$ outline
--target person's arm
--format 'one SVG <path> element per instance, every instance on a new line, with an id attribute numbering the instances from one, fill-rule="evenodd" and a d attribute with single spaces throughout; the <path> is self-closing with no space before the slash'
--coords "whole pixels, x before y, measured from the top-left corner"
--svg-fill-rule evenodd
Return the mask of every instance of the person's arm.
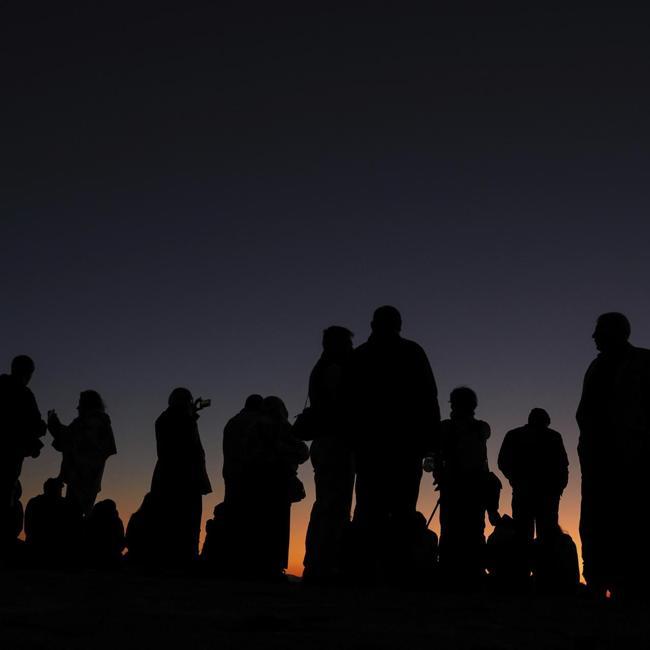
<path id="1" fill-rule="evenodd" d="M 435 458 L 440 454 L 440 426 L 441 418 L 439 405 L 437 384 L 427 356 L 424 350 L 418 345 L 419 382 L 421 393 L 420 397 L 421 405 L 422 421 L 423 451 L 425 455 Z"/>
<path id="2" fill-rule="evenodd" d="M 566 488 L 568 481 L 569 473 L 568 475 L 569 462 L 568 458 L 561 434 L 557 433 L 557 458 L 558 480 L 558 486 L 561 492 Z"/>
<path id="3" fill-rule="evenodd" d="M 499 469 L 509 482 L 512 483 L 513 465 L 512 435 L 509 431 L 504 438 L 498 457 L 497 465 Z"/>
<path id="4" fill-rule="evenodd" d="M 63 452 L 68 445 L 70 434 L 69 435 L 70 426 L 63 425 L 55 411 L 51 411 L 48 415 L 48 420 L 47 427 L 53 437 L 53 441 L 52 446 L 58 451 Z"/>
<path id="5" fill-rule="evenodd" d="M 26 420 L 26 432 L 30 437 L 39 438 L 44 436 L 47 431 L 47 425 L 43 420 L 35 398 L 31 390 L 27 389 Z"/>
<path id="6" fill-rule="evenodd" d="M 103 433 L 103 441 L 102 439 L 103 447 L 103 454 L 106 459 L 111 456 L 117 454 L 117 450 L 113 431 L 110 419 L 109 419 L 107 415 L 105 427 Z"/>
<path id="7" fill-rule="evenodd" d="M 291 431 L 290 424 L 285 428 L 283 428 L 278 438 L 278 453 L 281 458 L 291 464 L 303 464 L 309 457 L 309 448 L 305 443 L 295 438 Z"/>

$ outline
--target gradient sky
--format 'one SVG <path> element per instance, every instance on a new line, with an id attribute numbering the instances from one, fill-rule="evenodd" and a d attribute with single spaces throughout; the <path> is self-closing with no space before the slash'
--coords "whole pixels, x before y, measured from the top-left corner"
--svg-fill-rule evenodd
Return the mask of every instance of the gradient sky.
<path id="1" fill-rule="evenodd" d="M 444 416 L 450 389 L 467 383 L 479 394 L 478 416 L 490 422 L 492 469 L 505 431 L 524 423 L 531 406 L 545 407 L 564 437 L 571 461 L 571 479 L 562 504 L 561 523 L 576 537 L 579 487 L 574 414 L 585 368 L 595 353 L 590 336 L 598 313 L 620 309 L 632 320 L 634 343 L 650 346 L 649 259 L 650 116 L 648 11 L 607 3 L 568 9 L 564 3 L 508 8 L 487 3 L 394 3 L 392 11 L 370 2 L 315 7 L 308 3 L 159 2 L 155 13 L 114 2 L 58 3 L 30 12 L 31 4 L 0 8 L 0 70 L 3 92 L 0 127 L 0 207 L 3 311 L 0 361 L 7 367 L 15 353 L 32 354 L 38 366 L 32 385 L 42 411 L 55 407 L 65 422 L 72 419 L 79 391 L 94 387 L 106 398 L 120 453 L 108 461 L 101 498 L 115 497 L 125 522 L 146 493 L 155 461 L 153 423 L 173 387 L 183 385 L 214 402 L 199 422 L 215 493 L 204 499 L 205 515 L 222 499 L 221 440 L 223 426 L 251 392 L 281 395 L 293 415 L 301 411 L 309 372 L 319 354 L 321 329 L 334 323 L 352 328 L 357 344 L 366 340 L 373 308 L 389 302 L 403 311 L 404 335 L 424 345 L 438 379 Z M 293 510 L 290 572 L 300 572 L 306 523 L 314 494 L 309 463 L 300 469 L 309 496 Z M 37 493 L 44 479 L 57 473 L 59 458 L 48 441 L 41 458 L 27 461 L 22 477 L 26 499 Z M 421 508 L 428 514 L 436 498 L 426 477 L 421 490 Z M 509 511 L 509 491 L 501 503 Z"/>

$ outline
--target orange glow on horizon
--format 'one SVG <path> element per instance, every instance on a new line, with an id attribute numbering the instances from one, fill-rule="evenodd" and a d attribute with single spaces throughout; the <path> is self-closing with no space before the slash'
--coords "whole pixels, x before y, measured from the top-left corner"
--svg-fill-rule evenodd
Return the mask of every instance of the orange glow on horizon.
<path id="1" fill-rule="evenodd" d="M 115 464 L 109 466 L 102 490 L 98 496 L 98 500 L 110 498 L 116 501 L 125 528 L 132 513 L 138 509 L 149 487 L 148 473 L 136 478 L 125 468 Z M 305 486 L 306 498 L 291 507 L 291 531 L 287 573 L 300 577 L 303 573 L 304 543 L 310 514 L 314 499 L 313 471 L 310 462 L 300 466 L 299 475 Z M 580 502 L 579 473 L 575 472 L 564 494 L 560 506 L 560 525 L 573 539 L 577 546 L 580 564 L 582 568 L 581 550 L 578 529 Z M 58 474 L 58 463 L 52 463 L 51 469 L 35 464 L 28 466 L 24 482 L 23 506 L 33 496 L 41 492 L 42 476 Z M 418 509 L 428 518 L 434 507 L 439 494 L 433 490 L 430 475 L 425 474 L 422 479 Z M 214 492 L 203 498 L 203 514 L 201 530 L 201 545 L 205 535 L 205 522 L 212 517 L 213 509 L 223 498 L 223 486 L 221 481 L 213 480 Z M 510 513 L 511 492 L 508 483 L 503 479 L 504 484 L 501 496 L 501 514 Z M 439 533 L 439 512 L 432 521 L 431 529 Z M 491 527 L 486 520 L 486 537 L 491 531 Z"/>

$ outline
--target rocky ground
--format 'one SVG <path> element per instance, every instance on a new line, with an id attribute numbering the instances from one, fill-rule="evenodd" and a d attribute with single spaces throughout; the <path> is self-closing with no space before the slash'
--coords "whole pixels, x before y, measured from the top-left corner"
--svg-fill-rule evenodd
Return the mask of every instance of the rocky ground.
<path id="1" fill-rule="evenodd" d="M 484 594 L 454 595 L 432 592 L 373 590 L 342 590 L 307 588 L 298 583 L 274 585 L 219 582 L 179 575 L 160 578 L 131 573 L 99 574 L 82 573 L 72 574 L 8 572 L 0 576 L 2 586 L 0 600 L 0 647 L 6 649 L 85 649 L 178 648 L 182 650 L 246 648 L 272 649 L 369 648 L 483 649 L 621 649 L 650 647 L 650 613 L 645 603 L 596 603 L 577 598 L 521 597 Z"/>

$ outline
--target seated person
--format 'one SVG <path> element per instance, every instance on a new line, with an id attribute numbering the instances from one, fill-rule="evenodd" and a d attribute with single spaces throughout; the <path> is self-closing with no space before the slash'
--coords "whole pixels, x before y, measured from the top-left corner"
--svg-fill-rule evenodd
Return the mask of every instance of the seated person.
<path id="1" fill-rule="evenodd" d="M 63 482 L 57 478 L 51 478 L 45 481 L 42 494 L 32 498 L 28 503 L 25 512 L 25 531 L 27 548 L 31 559 L 35 564 L 50 567 L 62 567 L 74 564 L 79 560 L 78 556 L 82 519 L 81 515 L 75 505 L 62 497 Z"/>
<path id="2" fill-rule="evenodd" d="M 125 546 L 125 538 L 124 527 L 117 510 L 114 500 L 107 499 L 96 503 L 84 523 L 84 552 L 87 564 L 97 568 L 114 568 L 119 566 Z"/>

